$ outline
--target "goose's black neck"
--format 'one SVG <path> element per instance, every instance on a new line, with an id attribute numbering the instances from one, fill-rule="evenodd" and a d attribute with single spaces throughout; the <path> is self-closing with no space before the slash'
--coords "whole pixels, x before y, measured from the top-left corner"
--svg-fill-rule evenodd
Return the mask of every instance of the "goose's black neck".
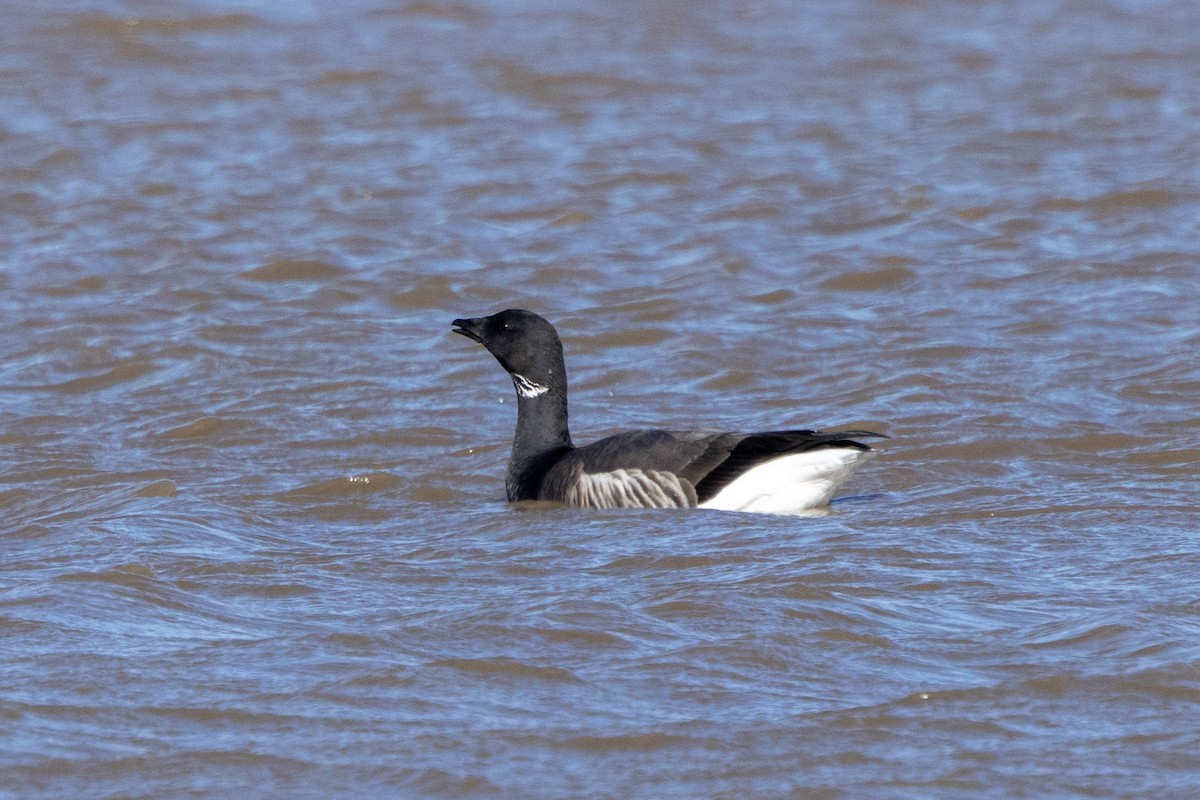
<path id="1" fill-rule="evenodd" d="M 512 377 L 518 398 L 518 418 L 506 483 L 507 493 L 510 501 L 536 499 L 537 490 L 545 474 L 562 454 L 573 447 L 569 433 L 567 395 L 564 371 L 560 364 L 557 369 L 533 378 L 513 373 Z"/>
<path id="2" fill-rule="evenodd" d="M 518 397 L 518 418 L 507 479 L 509 500 L 535 499 L 545 474 L 561 456 L 572 448 L 568 427 L 567 396 L 567 381 L 561 341 L 552 324 L 534 313 L 519 309 L 509 309 L 487 317 L 455 320 L 453 326 L 455 331 L 485 346 L 511 377 Z"/>

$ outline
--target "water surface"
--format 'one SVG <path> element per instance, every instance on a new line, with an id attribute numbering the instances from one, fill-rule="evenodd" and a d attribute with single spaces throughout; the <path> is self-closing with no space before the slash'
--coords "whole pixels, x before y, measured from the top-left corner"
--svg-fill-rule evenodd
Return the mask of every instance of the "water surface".
<path id="1" fill-rule="evenodd" d="M 929 2 L 592 4 L 575 2 L 57 2 L 0 9 L 0 542 L 0 795 L 24 798 L 238 796 L 725 798 L 1194 797 L 1200 789 L 1200 569 L 1195 492 L 1199 456 L 1200 12 L 1192 2 Z M 873 427 L 894 437 L 823 517 L 795 519 L 713 512 L 595 512 L 505 506 L 502 480 L 515 413 L 511 385 L 486 352 L 448 331 L 451 319 L 525 306 L 555 321 L 566 343 L 577 442 L 631 427 Z"/>

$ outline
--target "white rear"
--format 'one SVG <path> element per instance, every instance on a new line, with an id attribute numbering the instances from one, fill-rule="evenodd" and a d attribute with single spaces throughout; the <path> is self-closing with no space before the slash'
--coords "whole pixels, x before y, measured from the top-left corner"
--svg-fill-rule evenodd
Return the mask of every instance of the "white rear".
<path id="1" fill-rule="evenodd" d="M 878 454 L 878 450 L 861 450 L 853 448 L 829 447 L 780 457 L 755 466 L 741 475 L 708 501 L 700 504 L 700 508 L 775 514 L 797 514 L 827 505 L 837 487 L 851 476 L 861 464 Z"/>

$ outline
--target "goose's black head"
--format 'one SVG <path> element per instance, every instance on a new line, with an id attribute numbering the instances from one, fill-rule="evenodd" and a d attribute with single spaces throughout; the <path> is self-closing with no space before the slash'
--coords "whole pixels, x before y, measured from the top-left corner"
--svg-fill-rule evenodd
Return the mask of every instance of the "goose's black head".
<path id="1" fill-rule="evenodd" d="M 547 320 L 529 311 L 509 309 L 487 317 L 453 320 L 453 330 L 483 345 L 511 375 L 520 376 L 540 386 L 552 387 L 565 386 L 562 346 L 556 330 Z"/>

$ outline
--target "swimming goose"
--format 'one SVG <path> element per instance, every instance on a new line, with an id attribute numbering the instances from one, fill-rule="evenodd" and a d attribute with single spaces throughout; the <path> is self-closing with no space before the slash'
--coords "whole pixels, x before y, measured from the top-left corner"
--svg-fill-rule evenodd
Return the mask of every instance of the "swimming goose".
<path id="1" fill-rule="evenodd" d="M 837 487 L 860 465 L 880 452 L 854 439 L 885 435 L 863 430 L 828 432 L 797 430 L 737 433 L 702 430 L 643 430 L 620 433 L 581 447 L 573 446 L 568 427 L 567 382 L 561 341 L 552 323 L 529 311 L 510 309 L 486 317 L 454 320 L 453 330 L 483 345 L 510 375 L 518 397 L 517 424 L 506 481 L 508 501 L 547 500 L 578 507 L 607 508 L 657 508 L 690 507 L 779 514 L 799 513 L 826 505 Z"/>

